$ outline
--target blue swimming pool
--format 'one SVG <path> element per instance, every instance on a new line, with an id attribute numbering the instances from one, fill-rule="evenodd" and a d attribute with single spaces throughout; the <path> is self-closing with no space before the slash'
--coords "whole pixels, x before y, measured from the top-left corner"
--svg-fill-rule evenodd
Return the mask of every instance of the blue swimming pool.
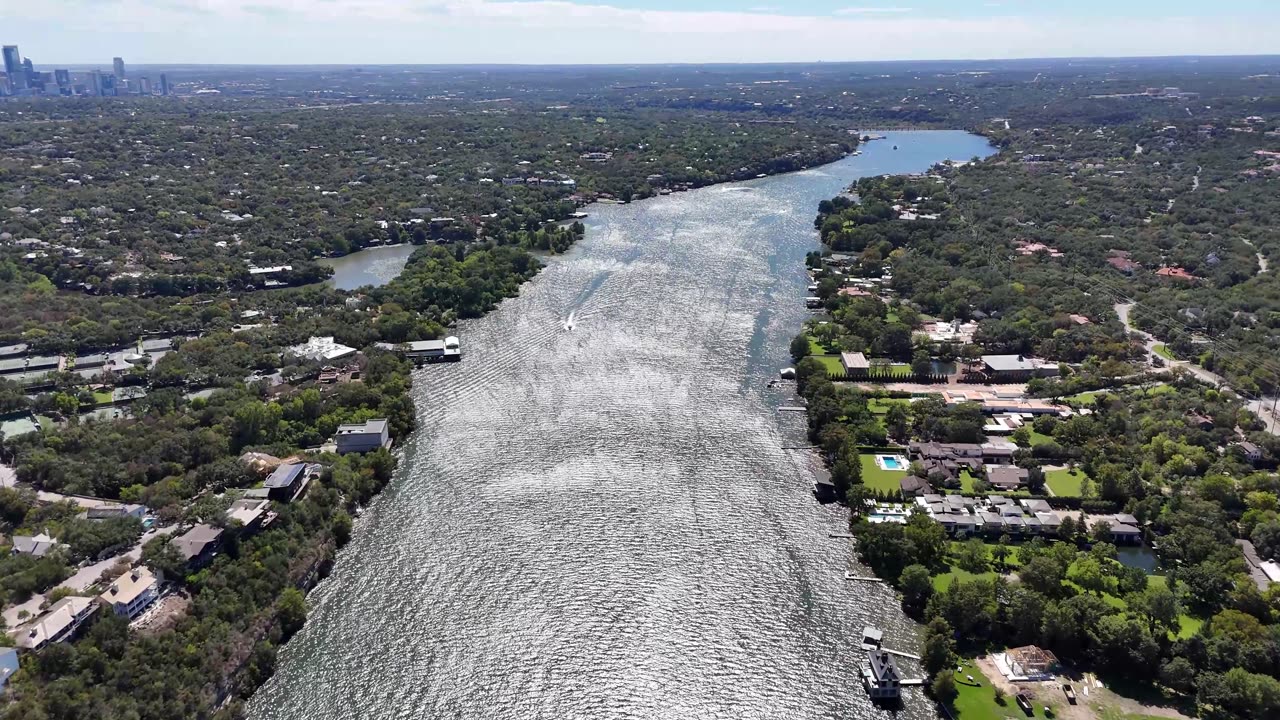
<path id="1" fill-rule="evenodd" d="M 903 469 L 901 464 L 896 457 L 888 456 L 882 456 L 880 459 L 882 467 L 887 470 L 898 470 Z"/>

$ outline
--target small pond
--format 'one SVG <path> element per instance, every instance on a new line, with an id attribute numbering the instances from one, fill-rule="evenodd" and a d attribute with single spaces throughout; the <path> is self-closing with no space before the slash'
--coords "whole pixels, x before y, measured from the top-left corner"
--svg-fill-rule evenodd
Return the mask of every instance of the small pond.
<path id="1" fill-rule="evenodd" d="M 1139 568 L 1150 574 L 1159 574 L 1160 563 L 1156 553 L 1149 548 L 1144 546 L 1118 546 L 1117 551 L 1117 560 L 1125 566 Z"/>
<path id="2" fill-rule="evenodd" d="M 415 247 L 407 244 L 370 247 L 341 257 L 321 259 L 319 262 L 334 269 L 334 274 L 326 283 L 340 290 L 353 290 L 366 286 L 382 286 L 394 279 L 402 272 Z"/>

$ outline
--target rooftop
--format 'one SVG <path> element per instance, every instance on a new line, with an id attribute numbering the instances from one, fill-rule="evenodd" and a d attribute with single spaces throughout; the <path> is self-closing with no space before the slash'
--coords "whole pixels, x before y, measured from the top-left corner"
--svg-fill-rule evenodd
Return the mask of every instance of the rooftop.
<path id="1" fill-rule="evenodd" d="M 292 486 L 297 479 L 305 470 L 305 464 L 299 463 L 292 463 L 279 465 L 264 482 L 264 487 L 269 489 L 286 488 Z"/>
<path id="2" fill-rule="evenodd" d="M 189 561 L 203 553 L 209 545 L 217 542 L 221 537 L 223 530 L 203 523 L 196 526 L 172 541 L 184 558 Z"/>
<path id="3" fill-rule="evenodd" d="M 132 570 L 119 578 L 104 592 L 100 596 L 103 601 L 109 604 L 129 604 L 146 591 L 157 584 L 157 579 L 147 567 L 140 567 Z"/>
<path id="4" fill-rule="evenodd" d="M 385 419 L 372 419 L 360 424 L 354 424 L 340 425 L 337 430 L 337 435 L 352 434 L 380 434 L 385 431 L 388 421 Z"/>

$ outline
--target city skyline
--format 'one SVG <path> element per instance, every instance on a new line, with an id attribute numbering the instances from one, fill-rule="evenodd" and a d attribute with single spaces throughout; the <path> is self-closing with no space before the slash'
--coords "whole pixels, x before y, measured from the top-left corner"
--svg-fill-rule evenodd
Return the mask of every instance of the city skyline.
<path id="1" fill-rule="evenodd" d="M 32 57 L 23 55 L 18 44 L 4 44 L 1 51 L 3 76 L 0 80 L 0 96 L 62 96 L 85 95 L 95 96 L 148 95 L 159 94 L 168 96 L 172 92 L 166 73 L 160 72 L 157 84 L 153 84 L 149 76 L 141 75 L 132 80 L 128 76 L 123 56 L 112 57 L 111 71 L 106 73 L 94 66 L 87 70 L 78 69 L 74 76 L 70 68 L 53 66 L 51 70 L 37 69 Z"/>
<path id="2" fill-rule="evenodd" d="M 1134 0 L 1121 6 L 1096 0 L 1066 2 L 905 0 L 900 3 L 864 3 L 835 0 L 800 0 L 773 7 L 727 0 L 612 0 L 605 2 L 571 2 L 564 0 L 336 0 L 318 4 L 287 0 L 107 0 L 87 19 L 76 0 L 50 0 L 49 11 L 11 18 L 5 30 L 57 64 L 78 66 L 99 63 L 124 49 L 141 64 L 587 64 L 671 62 L 772 62 L 1272 54 L 1280 51 L 1271 29 L 1280 18 L 1280 7 L 1262 0 L 1242 0 L 1224 9 L 1184 0 Z M 137 29 L 164 26 L 163 34 Z"/>

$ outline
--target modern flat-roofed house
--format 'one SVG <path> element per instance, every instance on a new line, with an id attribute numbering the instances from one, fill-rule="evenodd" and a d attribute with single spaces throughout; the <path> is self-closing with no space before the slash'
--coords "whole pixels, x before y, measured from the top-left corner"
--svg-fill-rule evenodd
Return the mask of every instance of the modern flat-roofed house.
<path id="1" fill-rule="evenodd" d="M 10 358 L 24 355 L 29 349 L 28 345 L 24 343 L 10 345 L 0 346 L 0 358 Z"/>
<path id="2" fill-rule="evenodd" d="M 87 509 L 83 515 L 86 520 L 105 520 L 124 517 L 133 517 L 141 520 L 146 515 L 146 506 L 135 504 L 103 503 L 103 504 Z"/>
<path id="3" fill-rule="evenodd" d="M 39 650 L 53 643 L 63 642 L 73 638 L 81 626 L 99 607 L 96 599 L 76 596 L 69 596 L 52 604 L 46 612 L 30 622 L 8 631 L 17 647 L 29 650 Z"/>
<path id="4" fill-rule="evenodd" d="M 132 620 L 159 597 L 159 581 L 147 567 L 139 567 L 131 570 L 113 582 L 109 588 L 100 595 L 100 599 L 117 615 Z"/>
<path id="5" fill-rule="evenodd" d="M 184 559 L 190 568 L 200 568 L 210 563 L 219 549 L 223 530 L 206 524 L 200 524 L 192 528 L 182 535 L 172 540 L 172 542 Z"/>
<path id="6" fill-rule="evenodd" d="M 283 502 L 289 502 L 295 497 L 305 481 L 306 467 L 305 463 L 289 463 L 278 466 L 264 482 L 264 488 L 268 490 L 268 494 L 271 499 Z"/>
<path id="7" fill-rule="evenodd" d="M 355 355 L 358 350 L 335 342 L 332 336 L 325 337 L 311 337 L 306 343 L 288 348 L 288 352 L 300 358 L 317 362 L 330 362 Z"/>
<path id="8" fill-rule="evenodd" d="M 234 502 L 226 513 L 228 520 L 238 522 L 242 528 L 242 532 L 254 534 L 275 517 L 269 510 L 270 503 L 268 499 L 244 497 Z"/>
<path id="9" fill-rule="evenodd" d="M 1022 382 L 1039 377 L 1050 377 L 1058 375 L 1058 369 L 1056 365 L 1021 355 L 986 355 L 981 358 L 983 370 L 985 375 L 989 381 L 999 383 L 1013 383 Z"/>
<path id="10" fill-rule="evenodd" d="M 865 685 L 869 694 L 872 699 L 895 699 L 900 697 L 901 691 L 901 676 L 892 655 L 882 649 L 877 649 L 869 652 L 869 659 L 868 666 L 863 674 Z"/>
<path id="11" fill-rule="evenodd" d="M 406 358 L 419 362 L 455 362 L 461 360 L 460 340 L 456 337 L 450 336 L 442 340 L 416 341 L 406 343 L 399 349 Z"/>
<path id="12" fill-rule="evenodd" d="M 372 419 L 360 424 L 340 425 L 337 430 L 336 438 L 337 450 L 339 454 L 371 452 L 387 445 L 389 441 L 388 421 L 384 419 Z"/>
<path id="13" fill-rule="evenodd" d="M 870 368 L 870 363 L 863 353 L 860 352 L 856 353 L 841 353 L 841 364 L 844 369 L 847 376 L 854 377 L 865 377 Z"/>

